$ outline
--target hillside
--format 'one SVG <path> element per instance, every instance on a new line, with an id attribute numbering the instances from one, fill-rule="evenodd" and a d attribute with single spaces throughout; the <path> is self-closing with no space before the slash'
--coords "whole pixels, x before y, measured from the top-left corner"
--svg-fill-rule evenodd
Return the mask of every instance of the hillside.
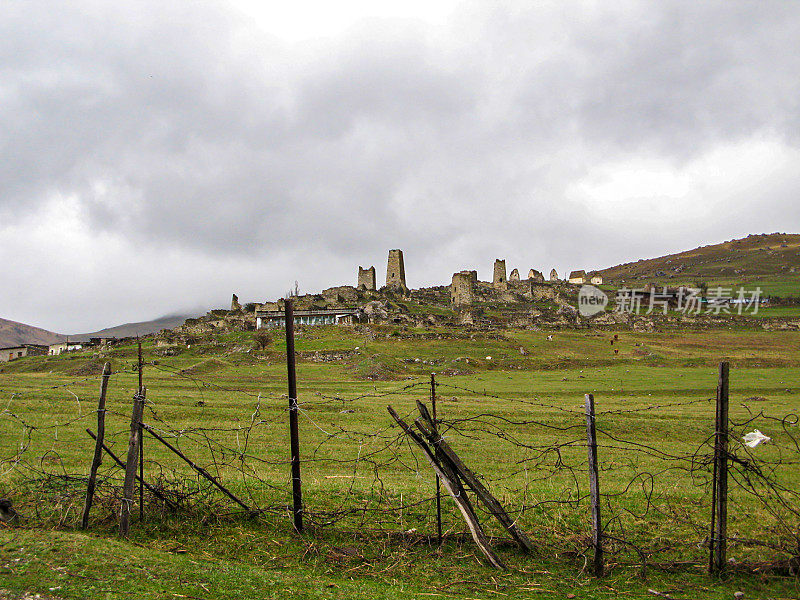
<path id="1" fill-rule="evenodd" d="M 66 339 L 66 336 L 36 327 L 5 319 L 0 318 L 0 347 L 10 346 L 22 344 L 40 344 L 44 345 L 53 344 Z"/>
<path id="2" fill-rule="evenodd" d="M 784 296 L 800 294 L 800 234 L 755 234 L 744 238 L 701 247 L 675 254 L 618 265 L 600 271 L 606 283 L 613 285 L 642 285 L 647 282 L 669 285 L 692 285 L 699 282 L 704 282 L 710 285 L 760 285 L 766 293 Z"/>
<path id="3" fill-rule="evenodd" d="M 22 344 L 53 344 L 68 339 L 77 341 L 84 340 L 94 337 L 119 338 L 141 336 L 158 332 L 165 329 L 171 329 L 180 325 L 189 317 L 185 315 L 173 315 L 163 317 L 150 321 L 130 323 L 102 329 L 94 332 L 66 335 L 60 334 L 14 321 L 0 318 L 0 347 Z"/>

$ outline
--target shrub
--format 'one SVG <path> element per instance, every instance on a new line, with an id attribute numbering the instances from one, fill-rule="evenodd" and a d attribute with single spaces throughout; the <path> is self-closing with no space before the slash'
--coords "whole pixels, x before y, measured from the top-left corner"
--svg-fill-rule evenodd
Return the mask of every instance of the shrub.
<path id="1" fill-rule="evenodd" d="M 267 331 L 263 330 L 258 330 L 254 335 L 254 341 L 256 349 L 265 350 L 272 342 L 272 337 Z"/>

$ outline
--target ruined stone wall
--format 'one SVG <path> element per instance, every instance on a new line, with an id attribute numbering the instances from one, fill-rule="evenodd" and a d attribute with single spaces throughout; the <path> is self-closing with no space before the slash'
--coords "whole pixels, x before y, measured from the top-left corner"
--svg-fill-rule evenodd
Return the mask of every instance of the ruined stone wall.
<path id="1" fill-rule="evenodd" d="M 389 253 L 387 265 L 386 282 L 386 286 L 396 288 L 407 289 L 405 274 L 403 252 L 398 249 L 391 249 Z"/>
<path id="2" fill-rule="evenodd" d="M 242 310 L 242 307 L 238 300 L 238 296 L 234 293 L 232 296 L 231 306 L 230 310 L 233 311 L 238 311 Z"/>
<path id="3" fill-rule="evenodd" d="M 358 301 L 359 295 L 357 290 L 351 286 L 338 286 L 322 290 L 322 296 L 325 301 L 332 304 L 352 304 Z"/>
<path id="4" fill-rule="evenodd" d="M 514 268 L 511 272 L 509 277 L 509 281 L 520 281 L 520 276 L 519 272 L 517 268 Z"/>
<path id="5" fill-rule="evenodd" d="M 556 269 L 552 269 L 550 273 L 550 281 L 556 281 L 559 279 L 558 276 Z"/>
<path id="6" fill-rule="evenodd" d="M 493 277 L 493 285 L 496 287 L 505 287 L 507 283 L 506 271 L 506 267 L 505 260 L 496 259 L 494 264 Z"/>
<path id="7" fill-rule="evenodd" d="M 545 280 L 544 275 L 540 272 L 534 269 L 530 269 L 528 276 L 528 279 L 537 282 L 544 282 Z"/>
<path id="8" fill-rule="evenodd" d="M 367 270 L 359 266 L 357 288 L 364 290 L 376 290 L 376 272 L 374 266 L 369 267 Z"/>
<path id="9" fill-rule="evenodd" d="M 471 272 L 467 271 L 453 273 L 450 290 L 451 304 L 458 306 L 469 305 L 473 303 L 475 299 L 473 276 Z"/>

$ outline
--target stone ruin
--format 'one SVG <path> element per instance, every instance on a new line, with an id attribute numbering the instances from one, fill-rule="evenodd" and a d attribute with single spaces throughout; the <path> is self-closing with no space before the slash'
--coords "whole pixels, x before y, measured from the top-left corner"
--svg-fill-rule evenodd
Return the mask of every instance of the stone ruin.
<path id="1" fill-rule="evenodd" d="M 407 290 L 403 254 L 402 250 L 398 249 L 391 249 L 389 253 L 387 265 L 386 282 L 386 287 L 391 288 L 398 288 L 402 290 Z"/>
<path id="2" fill-rule="evenodd" d="M 528 279 L 537 282 L 545 282 L 545 278 L 543 274 L 539 271 L 531 268 L 528 275 Z"/>
<path id="3" fill-rule="evenodd" d="M 376 291 L 376 271 L 374 265 L 366 269 L 359 266 L 357 289 L 367 291 Z"/>
<path id="4" fill-rule="evenodd" d="M 519 269 L 515 268 L 506 276 L 506 259 L 494 260 L 492 281 L 479 281 L 477 270 L 464 270 L 453 273 L 450 285 L 411 289 L 407 287 L 403 252 L 397 248 L 388 252 L 386 286 L 378 289 L 375 266 L 358 267 L 357 285 L 337 286 L 312 294 L 294 297 L 296 311 L 327 313 L 338 310 L 358 311 L 354 324 L 361 322 L 407 327 L 427 327 L 433 325 L 470 325 L 480 327 L 537 327 L 546 322 L 555 326 L 566 326 L 575 322 L 574 309 L 568 295 L 568 284 L 558 278 L 556 270 L 552 269 L 549 282 L 540 271 L 530 268 L 525 279 L 521 278 Z M 256 316 L 244 312 L 237 296 L 233 293 L 230 312 L 222 316 L 213 311 L 206 317 L 188 321 L 185 333 L 194 335 L 202 331 L 215 331 L 221 328 L 250 329 L 260 325 Z M 283 300 L 256 305 L 257 311 L 283 311 Z M 409 309 L 408 302 L 416 304 Z M 442 311 L 449 306 L 451 311 Z"/>
<path id="5" fill-rule="evenodd" d="M 506 269 L 506 265 L 505 260 L 496 259 L 494 264 L 493 275 L 493 286 L 497 288 L 505 288 L 507 285 Z"/>
<path id="6" fill-rule="evenodd" d="M 456 306 L 471 305 L 475 300 L 475 285 L 477 282 L 477 271 L 462 271 L 453 274 L 450 289 L 450 293 L 451 303 Z"/>

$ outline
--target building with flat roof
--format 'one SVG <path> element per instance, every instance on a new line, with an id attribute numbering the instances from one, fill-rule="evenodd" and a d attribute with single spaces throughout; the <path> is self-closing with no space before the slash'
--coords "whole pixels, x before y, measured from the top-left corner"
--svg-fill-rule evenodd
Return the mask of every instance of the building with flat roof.
<path id="1" fill-rule="evenodd" d="M 361 320 L 361 311 L 356 308 L 335 308 L 333 309 L 309 309 L 293 311 L 295 325 L 353 325 Z M 279 327 L 285 327 L 285 313 L 281 310 L 268 310 L 256 308 L 256 328 Z"/>

